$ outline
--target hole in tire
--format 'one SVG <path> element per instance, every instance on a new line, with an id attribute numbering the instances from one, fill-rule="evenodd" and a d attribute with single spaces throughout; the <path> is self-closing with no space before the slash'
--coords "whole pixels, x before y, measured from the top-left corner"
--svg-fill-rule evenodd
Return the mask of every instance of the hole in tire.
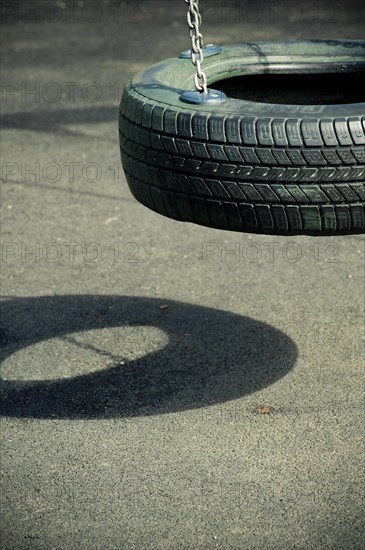
<path id="1" fill-rule="evenodd" d="M 310 105 L 362 103 L 365 99 L 363 83 L 364 72 L 350 73 L 333 74 L 329 73 L 313 74 L 274 74 L 246 75 L 220 80 L 211 85 L 215 89 L 222 91 L 228 96 L 232 98 L 263 103 Z"/>

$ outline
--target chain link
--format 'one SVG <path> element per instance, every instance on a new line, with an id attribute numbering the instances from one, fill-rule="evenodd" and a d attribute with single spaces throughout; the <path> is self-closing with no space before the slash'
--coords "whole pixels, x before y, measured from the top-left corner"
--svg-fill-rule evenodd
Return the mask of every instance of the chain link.
<path id="1" fill-rule="evenodd" d="M 189 28 L 189 32 L 191 40 L 191 60 L 196 69 L 196 73 L 194 77 L 194 83 L 197 91 L 207 93 L 207 81 L 206 76 L 201 67 L 203 60 L 203 37 L 200 31 L 200 27 L 202 20 L 199 8 L 199 0 L 184 0 L 188 5 L 187 21 Z"/>

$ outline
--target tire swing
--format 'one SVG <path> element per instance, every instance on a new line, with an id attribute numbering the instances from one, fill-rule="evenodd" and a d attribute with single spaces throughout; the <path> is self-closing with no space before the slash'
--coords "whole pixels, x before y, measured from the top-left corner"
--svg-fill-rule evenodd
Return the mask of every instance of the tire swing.
<path id="1" fill-rule="evenodd" d="M 140 72 L 127 82 L 121 99 L 119 119 L 121 157 L 128 184 L 133 195 L 139 202 L 158 213 L 173 219 L 226 230 L 277 235 L 326 235 L 363 233 L 365 229 L 365 127 L 364 86 L 359 84 L 365 72 L 365 40 L 310 40 L 290 42 L 260 42 L 221 46 L 208 45 L 204 47 L 199 28 L 201 21 L 197 0 L 185 0 L 188 4 L 188 21 L 193 47 L 178 57 L 162 61 Z M 283 95 L 280 86 L 285 80 L 291 82 L 291 91 L 301 100 L 288 104 L 279 103 Z M 279 87 L 276 102 L 260 101 L 270 87 L 270 82 Z M 322 94 L 318 103 L 318 89 L 321 85 L 330 90 L 330 99 L 324 103 Z M 256 78 L 261 87 L 248 96 L 250 84 Z M 346 83 L 346 104 L 338 85 L 342 82 Z"/>

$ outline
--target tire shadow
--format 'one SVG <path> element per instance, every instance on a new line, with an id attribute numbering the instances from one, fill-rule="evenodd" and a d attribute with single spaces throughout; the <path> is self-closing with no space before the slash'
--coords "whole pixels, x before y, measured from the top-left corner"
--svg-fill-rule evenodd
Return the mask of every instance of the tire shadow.
<path id="1" fill-rule="evenodd" d="M 297 346 L 287 335 L 265 323 L 229 312 L 173 301 L 162 301 L 156 298 L 98 295 L 67 295 L 6 299 L 2 303 L 1 359 L 16 363 L 16 358 L 11 355 L 25 348 L 27 368 L 38 361 L 48 364 L 51 374 L 53 365 L 62 370 L 57 353 L 52 347 L 52 341 L 44 348 L 35 345 L 53 339 L 60 339 L 78 345 L 73 333 L 111 328 L 116 331 L 133 326 L 138 339 L 139 327 L 154 327 L 165 333 L 167 344 L 157 351 L 152 338 L 150 342 L 140 334 L 139 338 L 143 356 L 121 363 L 118 358 L 126 345 L 126 340 L 115 338 L 108 350 L 100 349 L 92 340 L 81 348 L 100 355 L 104 369 L 68 378 L 55 378 L 44 380 L 2 380 L 1 387 L 2 400 L 1 415 L 10 417 L 76 419 L 114 418 L 160 414 L 194 409 L 239 398 L 259 390 L 276 382 L 293 368 L 297 357 Z"/>

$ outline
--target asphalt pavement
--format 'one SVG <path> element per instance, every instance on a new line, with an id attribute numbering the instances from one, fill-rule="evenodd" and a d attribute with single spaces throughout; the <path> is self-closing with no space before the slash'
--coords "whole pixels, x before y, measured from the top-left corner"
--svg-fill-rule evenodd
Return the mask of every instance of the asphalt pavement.
<path id="1" fill-rule="evenodd" d="M 1 548 L 8 550 L 186 550 L 239 549 L 306 550 L 361 549 L 364 538 L 364 266 L 364 236 L 318 237 L 280 237 L 226 232 L 168 220 L 139 205 L 129 192 L 120 162 L 118 136 L 118 105 L 124 83 L 134 72 L 189 48 L 185 2 L 161 0 L 78 2 L 52 1 L 5 2 L 1 14 L 2 87 L 1 120 L 2 164 L 2 293 Z M 204 42 L 223 44 L 254 40 L 318 38 L 364 38 L 365 7 L 362 1 L 285 1 L 223 2 L 202 0 Z"/>

